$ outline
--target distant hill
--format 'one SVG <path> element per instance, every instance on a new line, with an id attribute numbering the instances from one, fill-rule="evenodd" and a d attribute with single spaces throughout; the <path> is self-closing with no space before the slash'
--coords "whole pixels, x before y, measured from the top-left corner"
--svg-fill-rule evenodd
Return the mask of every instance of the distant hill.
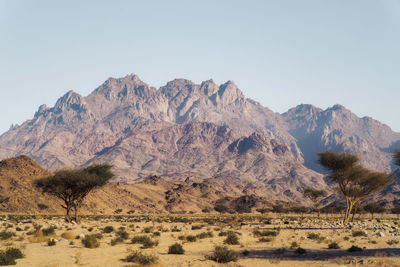
<path id="1" fill-rule="evenodd" d="M 322 175 L 323 171 L 316 162 L 316 153 L 325 150 L 357 153 L 362 159 L 363 164 L 370 168 L 393 172 L 397 168 L 390 164 L 390 151 L 400 146 L 400 134 L 394 132 L 387 126 L 368 117 L 360 118 L 339 104 L 324 111 L 311 105 L 300 105 L 283 114 L 276 113 L 245 96 L 232 81 L 219 85 L 210 80 L 197 84 L 185 79 L 176 79 L 157 89 L 146 84 L 135 75 L 131 74 L 119 79 L 110 78 L 86 97 L 71 91 L 62 96 L 53 107 L 41 106 L 32 119 L 12 128 L 0 137 L 0 158 L 14 157 L 23 154 L 27 155 L 50 171 L 60 168 L 84 166 L 94 162 L 105 162 L 114 164 L 117 176 L 114 182 L 130 184 L 140 182 L 146 177 L 154 175 L 161 176 L 171 182 L 182 182 L 188 177 L 202 181 L 213 179 L 223 183 L 234 181 L 243 191 L 255 188 L 266 197 L 276 200 L 302 202 L 301 187 L 312 185 L 319 188 L 329 188 Z M 387 202 L 392 203 L 397 192 L 387 191 Z"/>
<path id="2" fill-rule="evenodd" d="M 228 186 L 217 180 L 206 180 L 202 182 L 197 182 L 188 180 L 181 182 L 172 182 L 156 176 L 145 178 L 142 182 L 130 185 L 120 184 L 109 184 L 90 193 L 84 203 L 82 212 L 88 214 L 113 214 L 116 210 L 121 209 L 123 214 L 130 212 L 137 213 L 146 213 L 187 212 L 191 211 L 200 212 L 204 209 L 212 211 L 215 204 L 218 200 L 227 198 L 234 201 L 244 195 L 242 186 L 238 183 Z M 32 186 L 34 180 L 50 174 L 27 156 L 21 156 L 0 161 L 0 212 L 29 214 L 64 213 L 60 201 L 56 198 L 41 193 Z M 262 197 L 258 197 L 261 201 L 256 205 L 252 205 L 255 209 L 261 207 L 271 207 L 274 202 Z M 246 193 L 254 195 L 258 191 L 250 190 Z"/>
<path id="3" fill-rule="evenodd" d="M 283 114 L 284 119 L 287 123 L 288 132 L 297 139 L 297 144 L 301 150 L 304 156 L 306 166 L 317 171 L 323 171 L 317 162 L 317 152 L 328 150 L 338 152 L 349 152 L 358 154 L 362 160 L 363 165 L 369 168 L 389 172 L 398 168 L 392 165 L 391 153 L 395 148 L 400 147 L 400 133 L 393 132 L 389 127 L 369 117 L 360 118 L 344 107 L 339 104 L 325 110 L 322 110 L 311 105 L 300 105 Z"/>

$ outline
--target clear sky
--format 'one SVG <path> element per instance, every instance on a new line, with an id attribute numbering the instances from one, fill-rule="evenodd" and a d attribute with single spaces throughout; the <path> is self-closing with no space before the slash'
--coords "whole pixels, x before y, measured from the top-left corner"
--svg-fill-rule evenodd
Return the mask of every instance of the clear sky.
<path id="1" fill-rule="evenodd" d="M 175 78 L 186 78 L 198 83 L 212 77 L 218 84 L 232 79 L 247 96 L 260 102 L 274 111 L 281 112 L 302 103 L 311 104 L 325 109 L 339 102 L 360 116 L 369 116 L 384 122 L 400 133 L 400 0 L 346 0 L 326 1 L 318 0 L 266 1 L 203 0 L 161 1 L 142 0 L 138 1 L 39 1 L 0 0 L 0 133 L 6 132 L 12 123 L 20 123 L 32 117 L 41 103 L 52 107 L 56 100 L 69 90 L 73 90 L 83 95 L 87 95 L 109 77 L 121 77 L 134 72 L 145 82 L 158 87 Z"/>

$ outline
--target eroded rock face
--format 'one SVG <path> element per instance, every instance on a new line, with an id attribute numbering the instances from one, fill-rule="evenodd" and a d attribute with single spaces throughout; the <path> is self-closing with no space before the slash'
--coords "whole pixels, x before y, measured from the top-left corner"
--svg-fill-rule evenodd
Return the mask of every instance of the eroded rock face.
<path id="1" fill-rule="evenodd" d="M 389 127 L 369 118 L 359 118 L 343 107 L 338 105 L 324 111 L 309 105 L 301 105 L 281 115 L 244 96 L 232 80 L 218 86 L 213 80 L 204 81 L 199 85 L 184 79 L 175 79 L 157 90 L 142 81 L 136 75 L 132 74 L 119 79 L 110 78 L 86 97 L 71 91 L 61 97 L 53 107 L 40 106 L 33 118 L 18 126 L 14 126 L 0 137 L 0 159 L 27 153 L 41 165 L 51 170 L 66 167 L 77 167 L 96 162 L 109 162 L 114 164 L 118 183 L 130 183 L 152 175 L 162 175 L 177 180 L 188 177 L 211 178 L 224 180 L 239 179 L 264 189 L 258 192 L 276 198 L 301 200 L 300 190 L 303 186 L 310 185 L 327 188 L 322 176 L 313 170 L 322 171 L 316 163 L 316 153 L 325 150 L 353 152 L 360 154 L 365 165 L 374 169 L 390 170 L 390 150 L 400 144 L 400 134 L 392 132 Z M 250 185 L 242 190 L 248 192 L 255 190 Z"/>
<path id="2" fill-rule="evenodd" d="M 297 143 L 303 153 L 306 166 L 317 171 L 324 171 L 317 163 L 317 152 L 328 150 L 339 152 L 349 152 L 358 154 L 362 160 L 363 165 L 369 168 L 384 171 L 391 171 L 397 168 L 391 164 L 391 152 L 396 146 L 400 146 L 400 134 L 392 131 L 388 126 L 381 123 L 368 117 L 360 118 L 344 107 L 339 104 L 325 110 L 322 110 L 310 105 L 300 105 L 283 114 L 284 119 L 287 123 L 288 132 L 297 139 Z"/>

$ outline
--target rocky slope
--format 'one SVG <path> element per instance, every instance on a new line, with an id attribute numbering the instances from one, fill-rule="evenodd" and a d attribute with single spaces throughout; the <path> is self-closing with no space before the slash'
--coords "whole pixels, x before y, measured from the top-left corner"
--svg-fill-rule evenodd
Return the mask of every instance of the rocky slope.
<path id="1" fill-rule="evenodd" d="M 400 144 L 400 134 L 394 132 L 388 127 L 370 118 L 359 118 L 342 106 L 335 106 L 324 111 L 309 105 L 301 105 L 281 115 L 244 96 L 231 80 L 218 86 L 211 80 L 198 84 L 182 79 L 176 79 L 157 89 L 148 85 L 132 74 L 119 79 L 110 78 L 86 97 L 71 91 L 62 96 L 53 107 L 41 106 L 32 119 L 19 126 L 14 126 L 0 137 L 0 159 L 25 154 L 31 157 L 41 165 L 50 170 L 66 167 L 79 167 L 95 162 L 112 162 L 115 166 L 115 171 L 118 175 L 114 182 L 133 183 L 151 175 L 162 175 L 170 180 L 183 182 L 187 177 L 202 179 L 211 178 L 223 181 L 236 181 L 242 189 L 250 191 L 256 188 L 260 194 L 276 199 L 302 201 L 301 187 L 311 185 L 322 188 L 327 187 L 321 175 L 315 171 L 322 171 L 316 163 L 316 152 L 327 150 L 356 152 L 363 159 L 363 163 L 371 168 L 390 171 L 390 151 Z"/>
<path id="2" fill-rule="evenodd" d="M 317 162 L 317 152 L 328 150 L 338 152 L 348 152 L 355 153 L 361 157 L 363 165 L 369 168 L 388 172 L 397 169 L 391 163 L 391 152 L 400 145 L 400 133 L 395 133 L 387 126 L 369 117 L 360 118 L 344 107 L 339 104 L 325 110 L 322 110 L 311 105 L 300 105 L 283 114 L 284 119 L 287 123 L 288 132 L 297 139 L 297 144 L 301 150 L 304 156 L 306 166 L 317 171 L 323 171 Z"/>
<path id="3" fill-rule="evenodd" d="M 306 168 L 294 158 L 288 147 L 279 143 L 274 139 L 270 139 L 261 134 L 256 132 L 246 137 L 242 137 L 233 130 L 226 126 L 218 126 L 212 123 L 191 122 L 182 124 L 173 124 L 158 130 L 150 130 L 146 128 L 136 131 L 111 148 L 96 156 L 95 161 L 106 162 L 112 162 L 115 166 L 119 166 L 116 171 L 119 177 L 144 178 L 154 174 L 168 176 L 172 179 L 185 179 L 186 177 L 205 178 L 212 177 L 224 180 L 229 179 L 235 179 L 257 187 L 263 188 L 264 194 L 273 197 L 279 196 L 285 200 L 299 200 L 303 198 L 298 191 L 305 186 L 311 186 L 326 187 L 322 179 L 321 175 Z M 121 178 L 125 182 L 130 182 L 125 178 Z"/>
<path id="4" fill-rule="evenodd" d="M 209 179 L 196 182 L 188 178 L 184 181 L 173 182 L 157 176 L 152 176 L 138 183 L 128 185 L 122 184 L 108 184 L 103 188 L 95 190 L 88 195 L 81 210 L 85 214 L 113 214 L 116 210 L 121 209 L 123 214 L 130 213 L 143 213 L 188 212 L 201 212 L 204 208 L 212 211 L 216 202 L 221 199 L 229 199 L 233 201 L 244 195 L 245 185 L 238 181 L 228 186 L 224 181 Z M 63 214 L 65 210 L 61 209 L 61 203 L 57 198 L 41 193 L 33 187 L 34 180 L 50 174 L 27 156 L 21 156 L 0 161 L 0 212 L 37 214 L 42 213 L 56 213 Z M 265 197 L 259 197 L 268 208 L 275 202 L 267 201 Z M 257 193 L 257 190 L 249 190 L 248 193 Z"/>

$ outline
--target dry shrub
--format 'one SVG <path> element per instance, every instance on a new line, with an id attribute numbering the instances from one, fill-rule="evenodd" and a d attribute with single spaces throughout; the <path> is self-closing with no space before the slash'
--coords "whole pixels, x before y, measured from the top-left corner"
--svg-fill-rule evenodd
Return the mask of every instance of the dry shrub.
<path id="1" fill-rule="evenodd" d="M 98 240 L 95 235 L 87 235 L 83 240 L 82 238 L 82 242 L 86 248 L 96 248 L 100 246 L 100 244 Z"/>
<path id="2" fill-rule="evenodd" d="M 61 234 L 62 239 L 63 238 L 69 240 L 74 240 L 76 236 L 76 234 L 72 231 L 67 231 Z"/>
<path id="3" fill-rule="evenodd" d="M 237 261 L 238 258 L 234 251 L 233 251 L 229 249 L 225 246 L 216 246 L 215 249 L 214 253 L 211 257 L 211 259 L 219 263 L 227 263 L 231 261 Z"/>
<path id="4" fill-rule="evenodd" d="M 137 263 L 141 265 L 149 265 L 157 262 L 158 261 L 158 257 L 154 256 L 155 255 L 144 254 L 139 251 L 134 251 L 132 254 L 126 257 L 126 261 L 128 262 L 132 262 Z"/>
<path id="5" fill-rule="evenodd" d="M 29 242 L 34 243 L 38 243 L 47 242 L 49 239 L 49 237 L 44 236 L 42 231 L 41 230 L 37 230 L 39 231 L 36 231 L 28 238 Z"/>

